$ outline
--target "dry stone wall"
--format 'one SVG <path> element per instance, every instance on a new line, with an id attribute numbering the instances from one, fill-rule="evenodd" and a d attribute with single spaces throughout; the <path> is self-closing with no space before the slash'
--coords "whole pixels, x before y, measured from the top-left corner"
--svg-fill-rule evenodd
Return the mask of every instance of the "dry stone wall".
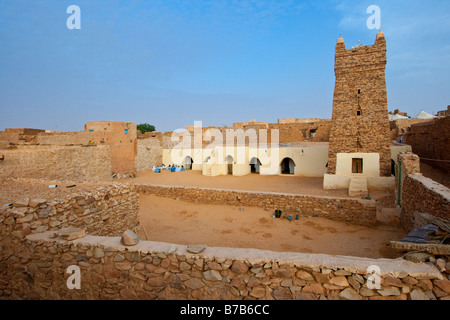
<path id="1" fill-rule="evenodd" d="M 279 209 L 288 214 L 298 214 L 301 216 L 319 216 L 335 220 L 347 222 L 359 225 L 372 226 L 376 224 L 376 205 L 374 200 L 350 199 L 343 199 L 328 197 L 319 197 L 290 194 L 228 190 L 212 189 L 189 187 L 179 187 L 148 185 L 138 184 L 137 186 L 141 192 L 162 197 L 177 198 L 183 200 L 200 203 L 224 205 L 258 207 L 266 209 Z"/>
<path id="2" fill-rule="evenodd" d="M 446 117 L 441 119 L 435 119 L 425 123 L 412 125 L 408 132 L 405 135 L 405 143 L 412 146 L 412 151 L 420 156 L 424 162 L 447 173 L 450 173 L 450 117 Z M 433 159 L 431 160 L 425 160 L 427 159 Z"/>
<path id="3" fill-rule="evenodd" d="M 0 178 L 30 178 L 34 179 L 67 180 L 77 182 L 92 181 L 107 181 L 111 180 L 111 164 L 109 146 L 104 146 L 50 147 L 28 146 L 13 150 L 5 150 L 1 152 L 5 159 L 0 162 Z"/>
<path id="4" fill-rule="evenodd" d="M 246 249 L 208 248 L 198 253 L 193 253 L 185 246 L 143 241 L 132 247 L 121 246 L 119 237 L 101 237 L 89 236 L 69 242 L 50 238 L 51 232 L 31 235 L 17 252 L 2 252 L 3 261 L 0 265 L 0 297 L 8 299 L 57 299 L 72 300 L 76 299 L 105 300 L 119 299 L 126 300 L 171 300 L 175 299 L 194 300 L 383 300 L 449 300 L 450 283 L 445 272 L 441 274 L 433 264 L 416 264 L 403 260 L 380 260 L 308 254 L 280 253 L 268 251 Z M 71 274 L 66 271 L 69 266 L 80 267 L 80 289 L 68 290 L 67 281 Z M 370 287 L 368 271 L 369 265 L 377 265 L 380 270 L 376 288 Z"/>
<path id="5" fill-rule="evenodd" d="M 126 184 L 101 187 L 88 193 L 76 194 L 66 198 L 53 200 L 25 198 L 10 205 L 0 208 L 0 241 L 2 251 L 15 250 L 8 247 L 8 244 L 21 242 L 27 235 L 51 230 L 55 231 L 60 229 L 69 227 L 84 228 L 89 234 L 110 236 L 119 235 L 127 229 L 133 230 L 138 227 L 139 205 L 139 195 L 135 186 Z"/>
<path id="6" fill-rule="evenodd" d="M 445 219 L 450 219 L 450 189 L 424 176 L 420 172 L 420 158 L 415 154 L 410 152 L 408 153 L 402 153 L 398 155 L 398 164 L 396 167 L 396 188 L 397 200 L 401 205 L 402 210 L 401 217 L 401 225 L 406 231 L 410 231 L 415 227 L 423 226 L 417 224 L 414 218 L 416 212 L 425 213 Z"/>
<path id="7" fill-rule="evenodd" d="M 162 158 L 163 151 L 162 147 L 160 143 L 160 139 L 154 138 L 148 138 L 144 139 L 137 139 L 137 151 L 135 161 L 135 167 L 137 172 L 150 171 L 153 166 L 160 166 L 162 163 Z"/>
<path id="8" fill-rule="evenodd" d="M 419 174 L 410 174 L 404 179 L 402 189 L 402 208 L 401 221 L 402 227 L 406 230 L 410 230 L 415 227 L 414 214 L 416 212 L 427 213 L 434 216 L 449 220 L 450 218 L 450 189 L 430 179 Z"/>

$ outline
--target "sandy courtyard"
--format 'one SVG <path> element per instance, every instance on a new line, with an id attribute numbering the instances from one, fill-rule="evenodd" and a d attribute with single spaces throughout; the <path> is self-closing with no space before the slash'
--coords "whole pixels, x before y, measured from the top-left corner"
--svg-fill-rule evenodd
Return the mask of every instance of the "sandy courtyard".
<path id="1" fill-rule="evenodd" d="M 318 196 L 326 196 L 344 198 L 349 198 L 348 194 L 348 190 L 323 190 L 323 178 L 307 177 L 284 175 L 266 175 L 252 174 L 240 177 L 230 175 L 213 177 L 209 176 L 204 176 L 201 171 L 189 171 L 173 173 L 163 169 L 162 173 L 154 173 L 150 171 L 138 173 L 137 178 L 132 181 L 136 183 L 161 185 L 176 186 L 182 186 L 206 188 L 234 190 L 259 191 L 266 192 L 287 193 Z M 373 199 L 377 199 L 393 193 L 392 192 L 373 190 L 369 190 Z M 130 180 L 121 180 L 125 182 Z"/>
<path id="2" fill-rule="evenodd" d="M 372 228 L 351 225 L 322 218 L 302 218 L 290 222 L 286 218 L 278 219 L 272 219 L 273 213 L 260 208 L 246 207 L 237 207 L 222 205 L 212 205 L 196 204 L 184 201 L 141 194 L 140 198 L 141 206 L 141 213 L 140 217 L 141 229 L 139 236 L 144 240 L 148 234 L 148 240 L 188 245 L 203 244 L 209 246 L 247 248 L 253 248 L 276 251 L 288 252 L 318 253 L 376 258 L 397 258 L 401 254 L 385 246 L 390 240 L 398 240 L 406 235 L 401 229 L 388 226 L 379 226 Z"/>

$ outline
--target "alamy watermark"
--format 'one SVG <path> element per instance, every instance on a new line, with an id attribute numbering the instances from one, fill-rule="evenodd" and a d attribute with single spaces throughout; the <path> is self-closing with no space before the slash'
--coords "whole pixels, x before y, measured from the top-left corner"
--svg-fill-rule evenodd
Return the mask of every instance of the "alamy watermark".
<path id="1" fill-rule="evenodd" d="M 66 13 L 71 15 L 67 18 L 66 25 L 69 30 L 72 30 L 77 29 L 77 30 L 81 29 L 81 10 L 79 6 L 75 5 L 72 5 L 67 8 Z"/>
<path id="2" fill-rule="evenodd" d="M 72 265 L 67 268 L 66 273 L 71 274 L 68 278 L 66 282 L 67 288 L 70 290 L 77 289 L 81 289 L 81 272 L 80 267 L 75 265 Z"/>
<path id="3" fill-rule="evenodd" d="M 381 288 L 381 270 L 379 266 L 375 265 L 372 265 L 367 268 L 367 273 L 370 275 L 367 280 L 367 288 L 369 289 L 373 289 L 380 290 Z"/>
<path id="4" fill-rule="evenodd" d="M 372 30 L 374 29 L 379 30 L 381 27 L 381 10 L 379 6 L 375 5 L 372 5 L 367 8 L 367 13 L 372 15 L 367 19 L 367 21 L 366 25 L 368 29 Z"/>

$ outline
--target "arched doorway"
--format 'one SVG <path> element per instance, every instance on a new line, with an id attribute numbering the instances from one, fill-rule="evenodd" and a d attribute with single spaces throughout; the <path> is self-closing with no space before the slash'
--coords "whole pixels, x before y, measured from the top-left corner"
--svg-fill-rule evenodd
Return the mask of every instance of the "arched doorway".
<path id="1" fill-rule="evenodd" d="M 194 163 L 192 158 L 189 156 L 187 156 L 184 161 L 184 166 L 186 170 L 192 170 L 192 164 Z"/>
<path id="2" fill-rule="evenodd" d="M 290 158 L 284 158 L 281 163 L 281 173 L 284 174 L 289 175 L 287 174 L 293 175 L 295 172 L 295 165 L 294 161 Z"/>
<path id="3" fill-rule="evenodd" d="M 250 164 L 251 169 L 251 173 L 255 173 L 258 174 L 260 173 L 260 169 L 261 163 L 259 159 L 255 157 L 251 159 Z"/>
<path id="4" fill-rule="evenodd" d="M 233 174 L 233 166 L 234 158 L 230 155 L 229 154 L 226 158 L 226 162 L 228 170 L 228 174 L 231 175 Z"/>

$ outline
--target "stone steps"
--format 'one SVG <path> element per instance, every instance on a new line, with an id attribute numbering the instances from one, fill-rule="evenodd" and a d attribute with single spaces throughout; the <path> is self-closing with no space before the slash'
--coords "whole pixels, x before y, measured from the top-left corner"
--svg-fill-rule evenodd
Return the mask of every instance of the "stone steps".
<path id="1" fill-rule="evenodd" d="M 368 193 L 367 183 L 367 179 L 365 178 L 351 178 L 350 182 L 349 191 L 349 196 L 353 197 L 367 195 Z"/>

